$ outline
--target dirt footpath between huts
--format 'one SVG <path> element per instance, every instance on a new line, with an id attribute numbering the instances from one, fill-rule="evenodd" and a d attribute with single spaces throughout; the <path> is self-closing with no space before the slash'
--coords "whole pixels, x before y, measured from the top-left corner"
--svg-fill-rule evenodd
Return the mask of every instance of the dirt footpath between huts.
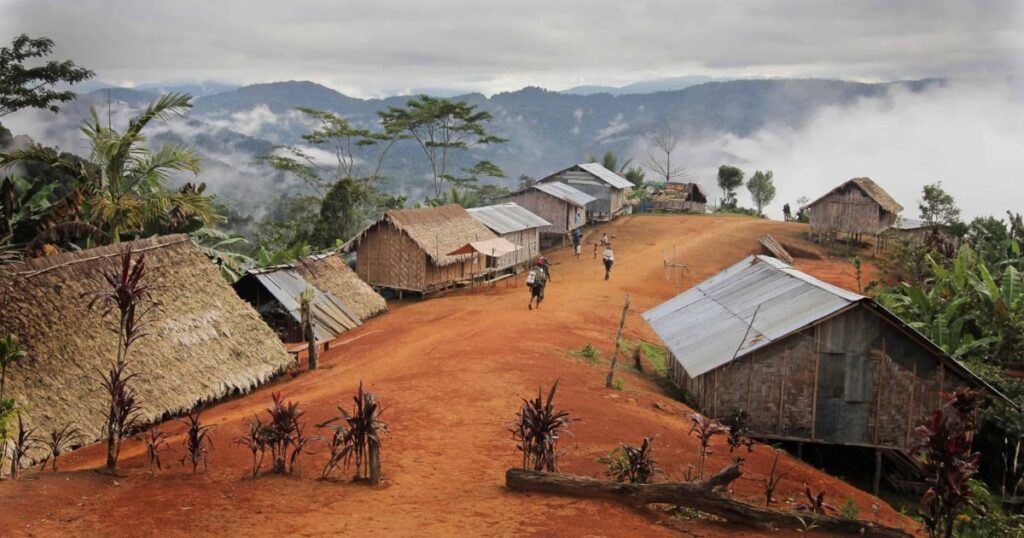
<path id="1" fill-rule="evenodd" d="M 528 288 L 500 282 L 492 289 L 464 290 L 438 298 L 393 305 L 392 312 L 342 336 L 321 359 L 320 370 L 282 379 L 250 394 L 204 410 L 203 421 L 214 425 L 210 470 L 194 476 L 176 461 L 183 455 L 183 426 L 175 420 L 159 426 L 172 433 L 173 455 L 164 456 L 165 470 L 150 477 L 142 443 L 129 441 L 122 452 L 124 476 L 112 477 L 92 471 L 103 464 L 104 447 L 96 444 L 61 458 L 59 473 L 37 473 L 33 478 L 0 483 L 0 536 L 314 536 L 337 535 L 399 536 L 749 536 L 772 535 L 705 519 L 683 519 L 655 511 L 638 511 L 613 502 L 510 492 L 504 488 L 505 470 L 521 461 L 507 428 L 522 400 L 560 378 L 556 403 L 578 420 L 561 442 L 563 472 L 600 478 L 605 467 L 597 460 L 622 443 L 638 444 L 646 436 L 654 436 L 654 457 L 671 479 L 681 479 L 697 458 L 697 438 L 689 436 L 688 408 L 665 393 L 653 377 L 633 371 L 630 358 L 620 363 L 621 390 L 604 389 L 607 362 L 592 363 L 570 353 L 591 343 L 608 359 L 626 292 L 633 298 L 623 338 L 659 343 L 639 313 L 675 295 L 676 282 L 666 280 L 663 251 L 689 267 L 680 284 L 683 290 L 759 249 L 758 238 L 765 233 L 797 242 L 803 226 L 735 216 L 629 216 L 589 230 L 585 241 L 593 242 L 608 231 L 617 257 L 610 280 L 605 281 L 602 263 L 586 247 L 579 259 L 567 248 L 551 252 L 552 278 L 540 310 L 527 310 Z M 386 481 L 381 487 L 316 480 L 327 456 L 322 447 L 301 459 L 302 476 L 242 478 L 251 463 L 248 451 L 232 444 L 254 414 L 262 413 L 275 391 L 301 403 L 309 427 L 336 414 L 336 405 L 349 407 L 360 380 L 379 397 L 391 432 L 383 440 L 382 463 Z M 839 505 L 853 498 L 862 518 L 893 526 L 914 526 L 881 500 L 786 456 L 778 464 L 787 473 L 775 495 L 784 509 L 799 501 L 806 486 L 827 492 L 829 502 Z M 744 475 L 730 486 L 734 497 L 762 506 L 763 484 L 772 463 L 772 451 L 761 445 L 745 456 Z M 855 276 L 848 260 L 796 260 L 796 266 L 837 285 L 856 289 Z M 725 438 L 716 438 L 706 466 L 711 474 L 729 464 Z"/>

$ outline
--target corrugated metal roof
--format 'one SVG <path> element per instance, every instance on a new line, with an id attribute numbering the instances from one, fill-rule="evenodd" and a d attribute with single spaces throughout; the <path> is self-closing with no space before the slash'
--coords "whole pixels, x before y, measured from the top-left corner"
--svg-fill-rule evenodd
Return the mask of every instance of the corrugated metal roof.
<path id="1" fill-rule="evenodd" d="M 552 225 L 550 223 L 526 209 L 513 202 L 467 209 L 472 216 L 497 234 L 503 234 Z"/>
<path id="2" fill-rule="evenodd" d="M 612 186 L 619 189 L 631 189 L 634 187 L 633 183 L 612 171 L 597 163 L 584 163 L 577 166 L 602 180 Z"/>
<path id="3" fill-rule="evenodd" d="M 734 355 L 739 358 L 866 298 L 811 277 L 774 258 L 756 255 L 748 257 L 672 299 L 644 313 L 644 317 L 691 377 L 699 376 L 731 361 Z M 743 340 L 749 326 L 749 335 Z M 751 325 L 756 310 L 756 317 Z"/>
<path id="4" fill-rule="evenodd" d="M 587 204 L 596 200 L 596 198 L 564 183 L 553 181 L 552 182 L 538 183 L 533 185 L 532 187 L 564 201 L 584 208 Z"/>
<path id="5" fill-rule="evenodd" d="M 314 330 L 317 340 L 332 339 L 345 331 L 360 326 L 359 317 L 333 295 L 314 288 L 315 294 L 313 305 Z M 295 321 L 301 322 L 299 296 L 308 287 L 312 287 L 293 269 L 289 267 L 271 271 L 252 273 L 258 280 L 290 314 Z"/>

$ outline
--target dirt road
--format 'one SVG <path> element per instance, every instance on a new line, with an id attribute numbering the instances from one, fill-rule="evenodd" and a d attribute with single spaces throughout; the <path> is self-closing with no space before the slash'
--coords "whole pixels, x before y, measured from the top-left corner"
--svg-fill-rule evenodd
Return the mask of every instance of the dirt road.
<path id="1" fill-rule="evenodd" d="M 603 388 L 607 363 L 592 364 L 570 354 L 590 342 L 608 356 L 625 292 L 633 297 L 624 337 L 658 342 L 638 314 L 675 294 L 675 283 L 666 280 L 661 254 L 676 247 L 676 257 L 690 267 L 682 283 L 683 289 L 757 250 L 757 238 L 768 230 L 777 237 L 796 236 L 800 225 L 711 216 L 635 216 L 590 231 L 589 239 L 608 231 L 617 255 L 610 281 L 603 280 L 603 268 L 587 249 L 578 260 L 566 249 L 552 253 L 552 279 L 540 310 L 527 310 L 528 293 L 522 282 L 393 306 L 392 312 L 344 335 L 321 360 L 321 370 L 281 381 L 203 412 L 204 421 L 216 425 L 210 471 L 193 476 L 175 460 L 183 454 L 180 423 L 160 425 L 174 434 L 169 468 L 154 478 L 148 475 L 142 446 L 134 441 L 125 446 L 122 462 L 127 476 L 114 478 L 91 471 L 102 464 L 102 446 L 91 446 L 60 459 L 61 473 L 39 473 L 35 479 L 0 483 L 0 528 L 4 536 L 158 536 L 246 535 L 501 536 L 515 535 L 614 536 L 661 535 L 740 536 L 757 534 L 708 520 L 678 520 L 661 513 L 636 511 L 610 502 L 511 493 L 503 490 L 504 470 L 520 461 L 507 428 L 521 400 L 561 379 L 557 403 L 579 420 L 563 443 L 562 471 L 598 477 L 604 468 L 597 460 L 622 442 L 637 444 L 645 436 L 655 436 L 655 457 L 669 477 L 679 479 L 696 459 L 696 440 L 688 435 L 687 407 L 673 400 L 650 377 L 622 368 L 623 391 Z M 384 486 L 315 481 L 326 455 L 322 452 L 303 457 L 303 476 L 242 479 L 250 454 L 231 443 L 255 413 L 260 413 L 276 390 L 301 403 L 310 425 L 334 415 L 336 405 L 348 406 L 360 380 L 380 398 L 391 432 L 383 441 Z M 904 521 L 889 506 L 842 482 L 786 457 L 782 466 L 788 471 L 776 497 L 796 499 L 806 483 L 839 504 L 852 497 L 863 517 L 892 524 Z M 748 455 L 745 476 L 735 483 L 734 496 L 759 503 L 772 455 L 765 446 Z M 797 265 L 838 285 L 854 286 L 849 263 L 798 260 Z M 716 440 L 707 468 L 715 472 L 730 461 L 723 440 Z"/>

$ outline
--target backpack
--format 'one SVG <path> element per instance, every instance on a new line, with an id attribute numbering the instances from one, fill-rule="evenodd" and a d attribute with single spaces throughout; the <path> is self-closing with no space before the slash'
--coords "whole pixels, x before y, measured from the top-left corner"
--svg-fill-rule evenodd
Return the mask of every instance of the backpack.
<path id="1" fill-rule="evenodd" d="M 526 279 L 526 283 L 531 285 L 535 283 L 537 278 L 537 273 L 538 273 L 537 269 L 534 269 L 528 272 Z"/>

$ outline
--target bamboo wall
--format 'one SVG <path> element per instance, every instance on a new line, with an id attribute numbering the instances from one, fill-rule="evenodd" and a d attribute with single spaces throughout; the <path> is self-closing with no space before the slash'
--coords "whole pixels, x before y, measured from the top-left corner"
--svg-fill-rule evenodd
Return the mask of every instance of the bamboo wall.
<path id="1" fill-rule="evenodd" d="M 513 194 L 507 197 L 507 201 L 514 202 L 552 224 L 541 228 L 538 231 L 543 234 L 564 234 L 585 224 L 586 220 L 585 210 L 540 191 L 532 189 Z"/>
<path id="2" fill-rule="evenodd" d="M 851 185 L 840 191 L 831 194 L 810 207 L 810 227 L 813 234 L 835 234 L 839 232 L 878 235 L 895 224 L 897 216 L 887 211 L 857 187 Z"/>
<path id="3" fill-rule="evenodd" d="M 690 378 L 674 358 L 669 361 L 670 374 L 692 405 L 711 416 L 723 419 L 742 409 L 750 415 L 750 430 L 764 436 L 829 443 L 909 449 L 916 442 L 914 428 L 940 404 L 940 386 L 949 391 L 968 382 L 941 364 L 939 358 L 898 328 L 868 309 L 860 307 L 695 378 Z"/>
<path id="4" fill-rule="evenodd" d="M 426 253 L 406 234 L 387 222 L 383 222 L 366 231 L 357 251 L 356 272 L 359 277 L 372 286 L 404 290 L 423 291 L 428 283 L 426 277 L 428 263 Z"/>
<path id="5" fill-rule="evenodd" d="M 501 237 L 513 243 L 522 247 L 519 251 L 500 257 L 495 267 L 496 270 L 504 270 L 519 265 L 529 264 L 531 256 L 536 256 L 540 251 L 539 228 L 531 228 L 533 229 L 522 230 L 501 235 Z"/>

